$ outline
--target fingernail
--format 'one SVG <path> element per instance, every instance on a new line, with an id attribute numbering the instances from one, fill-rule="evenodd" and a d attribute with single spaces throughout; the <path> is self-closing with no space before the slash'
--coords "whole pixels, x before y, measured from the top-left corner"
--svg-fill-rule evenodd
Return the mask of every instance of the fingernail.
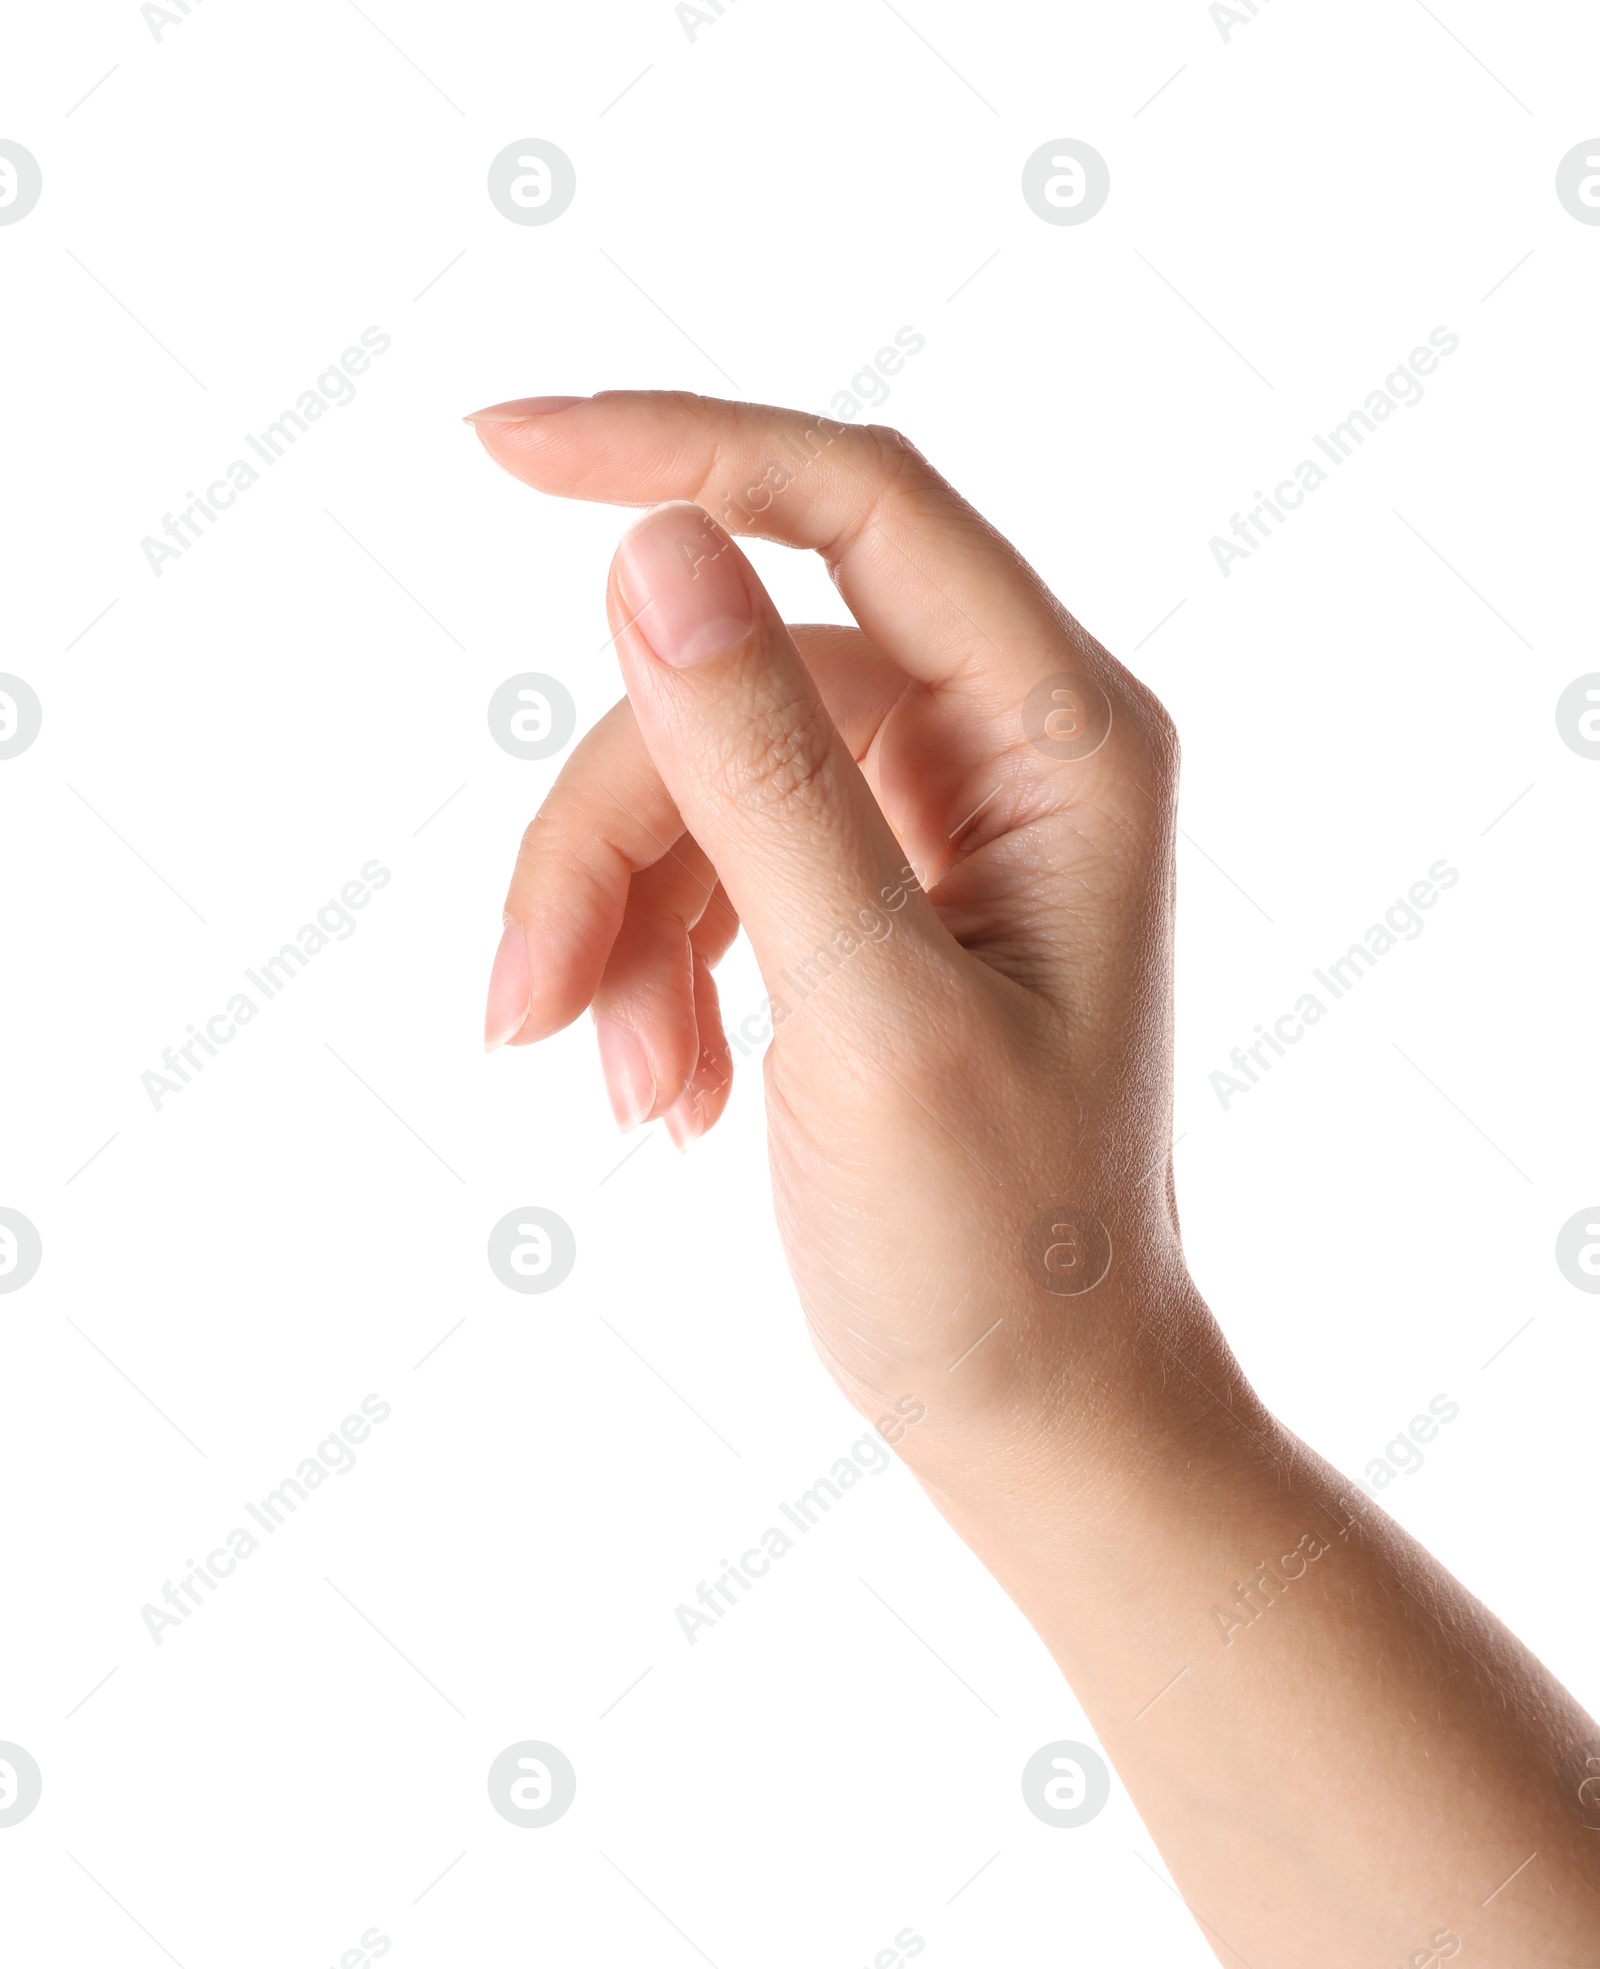
<path id="1" fill-rule="evenodd" d="M 467 415 L 463 420 L 470 424 L 520 422 L 559 411 L 590 399 L 582 396 L 563 396 L 557 395 L 514 400 L 481 409 Z"/>
<path id="2" fill-rule="evenodd" d="M 527 1020 L 530 1010 L 530 973 L 525 933 L 519 923 L 507 921 L 493 963 L 488 991 L 485 1019 L 485 1052 L 493 1052 L 515 1036 Z"/>
<path id="3" fill-rule="evenodd" d="M 618 583 L 630 616 L 656 656 L 672 668 L 686 668 L 708 660 L 734 647 L 749 634 L 755 616 L 739 555 L 726 535 L 698 505 L 676 503 L 655 509 L 626 534 L 618 548 Z"/>
<path id="4" fill-rule="evenodd" d="M 595 1023 L 602 1068 L 608 1093 L 618 1127 L 627 1133 L 648 1115 L 655 1102 L 655 1081 L 646 1055 L 638 1036 L 622 1022 L 608 1017 L 597 1017 Z"/>
<path id="5" fill-rule="evenodd" d="M 704 1115 L 698 1094 L 691 1084 L 663 1117 L 667 1132 L 675 1147 L 682 1153 L 703 1133 L 705 1124 Z"/>

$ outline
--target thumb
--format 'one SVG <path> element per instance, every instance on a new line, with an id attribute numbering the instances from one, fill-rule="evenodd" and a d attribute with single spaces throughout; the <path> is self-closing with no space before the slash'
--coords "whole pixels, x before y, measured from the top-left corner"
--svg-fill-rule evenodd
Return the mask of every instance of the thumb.
<path id="1" fill-rule="evenodd" d="M 614 560 L 608 600 L 625 682 L 643 738 L 690 832 L 708 853 L 747 931 L 773 997 L 786 974 L 791 999 L 838 973 L 854 998 L 889 965 L 901 974 L 949 941 L 851 754 L 832 721 L 780 615 L 742 551 L 700 507 L 677 502 L 656 508 L 624 536 Z M 873 964 L 856 962 L 873 945 Z"/>

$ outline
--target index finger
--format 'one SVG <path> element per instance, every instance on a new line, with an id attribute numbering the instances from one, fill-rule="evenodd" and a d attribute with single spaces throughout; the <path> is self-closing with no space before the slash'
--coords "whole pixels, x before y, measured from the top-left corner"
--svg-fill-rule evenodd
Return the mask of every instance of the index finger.
<path id="1" fill-rule="evenodd" d="M 529 486 L 556 495 L 630 506 L 689 500 L 715 515 L 730 533 L 779 541 L 821 553 L 859 625 L 908 675 L 927 685 L 970 688 L 993 709 L 1014 704 L 1040 676 L 1059 668 L 1063 648 L 1093 663 L 1096 649 L 1016 551 L 899 434 L 881 427 L 844 424 L 794 411 L 672 392 L 614 391 L 583 399 L 524 399 L 492 407 L 469 417 L 492 457 Z M 1119 668 L 1100 652 L 1097 666 Z"/>

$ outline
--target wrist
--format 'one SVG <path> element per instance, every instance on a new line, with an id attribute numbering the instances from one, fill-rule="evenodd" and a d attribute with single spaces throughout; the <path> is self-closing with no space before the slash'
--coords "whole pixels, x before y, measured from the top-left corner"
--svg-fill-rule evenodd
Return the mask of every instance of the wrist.
<path id="1" fill-rule="evenodd" d="M 1085 1524 L 1114 1521 L 1128 1497 L 1170 1485 L 1178 1498 L 1202 1471 L 1287 1456 L 1289 1439 L 1250 1386 L 1179 1255 L 1157 1247 L 1121 1263 L 1091 1293 L 1039 1303 L 1022 1296 L 991 1302 L 975 1330 L 986 1337 L 964 1357 L 943 1367 L 932 1361 L 907 1377 L 907 1396 L 883 1405 L 908 1426 L 874 1412 L 880 1431 L 949 1515 L 1070 1503 Z"/>

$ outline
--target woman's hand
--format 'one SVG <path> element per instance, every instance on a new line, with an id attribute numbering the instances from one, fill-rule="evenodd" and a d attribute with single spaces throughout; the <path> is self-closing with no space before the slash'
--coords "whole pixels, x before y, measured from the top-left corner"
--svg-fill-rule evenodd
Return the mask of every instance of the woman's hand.
<path id="1" fill-rule="evenodd" d="M 1020 557 L 895 433 L 680 395 L 611 393 L 548 410 L 513 403 L 473 419 L 496 461 L 542 491 L 625 504 L 669 503 L 645 517 L 619 545 L 606 596 L 628 696 L 579 746 L 521 845 L 490 995 L 486 1041 L 528 1044 L 593 1008 L 612 1101 L 624 1126 L 661 1115 L 681 1146 L 718 1120 L 732 1070 L 710 970 L 743 921 L 765 978 L 775 1037 L 765 1060 L 774 1187 L 788 1255 L 820 1351 L 850 1397 L 871 1417 L 908 1393 L 926 1401 L 935 1425 L 1114 1375 L 1128 1341 L 1114 1314 L 1182 1271 L 1165 1167 L 1171 1128 L 1170 994 L 1176 741 L 1154 697 L 1077 625 Z M 746 532 L 821 552 L 860 628 L 786 627 L 745 556 L 702 507 Z"/>
<path id="2" fill-rule="evenodd" d="M 624 1125 L 658 1114 L 685 1144 L 721 1114 L 730 1066 L 710 970 L 743 921 L 765 976 L 775 1034 L 766 1061 L 773 1182 L 789 1259 L 820 1351 L 850 1397 L 874 1421 L 917 1403 L 927 1419 L 897 1435 L 901 1455 L 1053 1650 L 1220 1959 L 1275 1969 L 1366 1969 L 1390 1963 L 1593 1969 L 1600 1918 L 1600 1843 L 1592 1801 L 1600 1732 L 1542 1666 L 1429 1555 L 1270 1416 L 1244 1381 L 1181 1261 L 1169 1166 L 1175 738 L 1161 707 L 1060 606 L 1014 552 L 894 434 L 684 396 L 618 393 L 502 406 L 473 420 L 496 460 L 542 491 L 655 509 L 618 547 L 607 596 L 628 696 L 578 747 L 522 844 L 490 990 L 487 1042 L 531 1043 L 593 1007 L 611 1096 Z M 703 508 L 740 530 L 822 552 L 860 628 L 785 628 L 742 553 Z"/>

